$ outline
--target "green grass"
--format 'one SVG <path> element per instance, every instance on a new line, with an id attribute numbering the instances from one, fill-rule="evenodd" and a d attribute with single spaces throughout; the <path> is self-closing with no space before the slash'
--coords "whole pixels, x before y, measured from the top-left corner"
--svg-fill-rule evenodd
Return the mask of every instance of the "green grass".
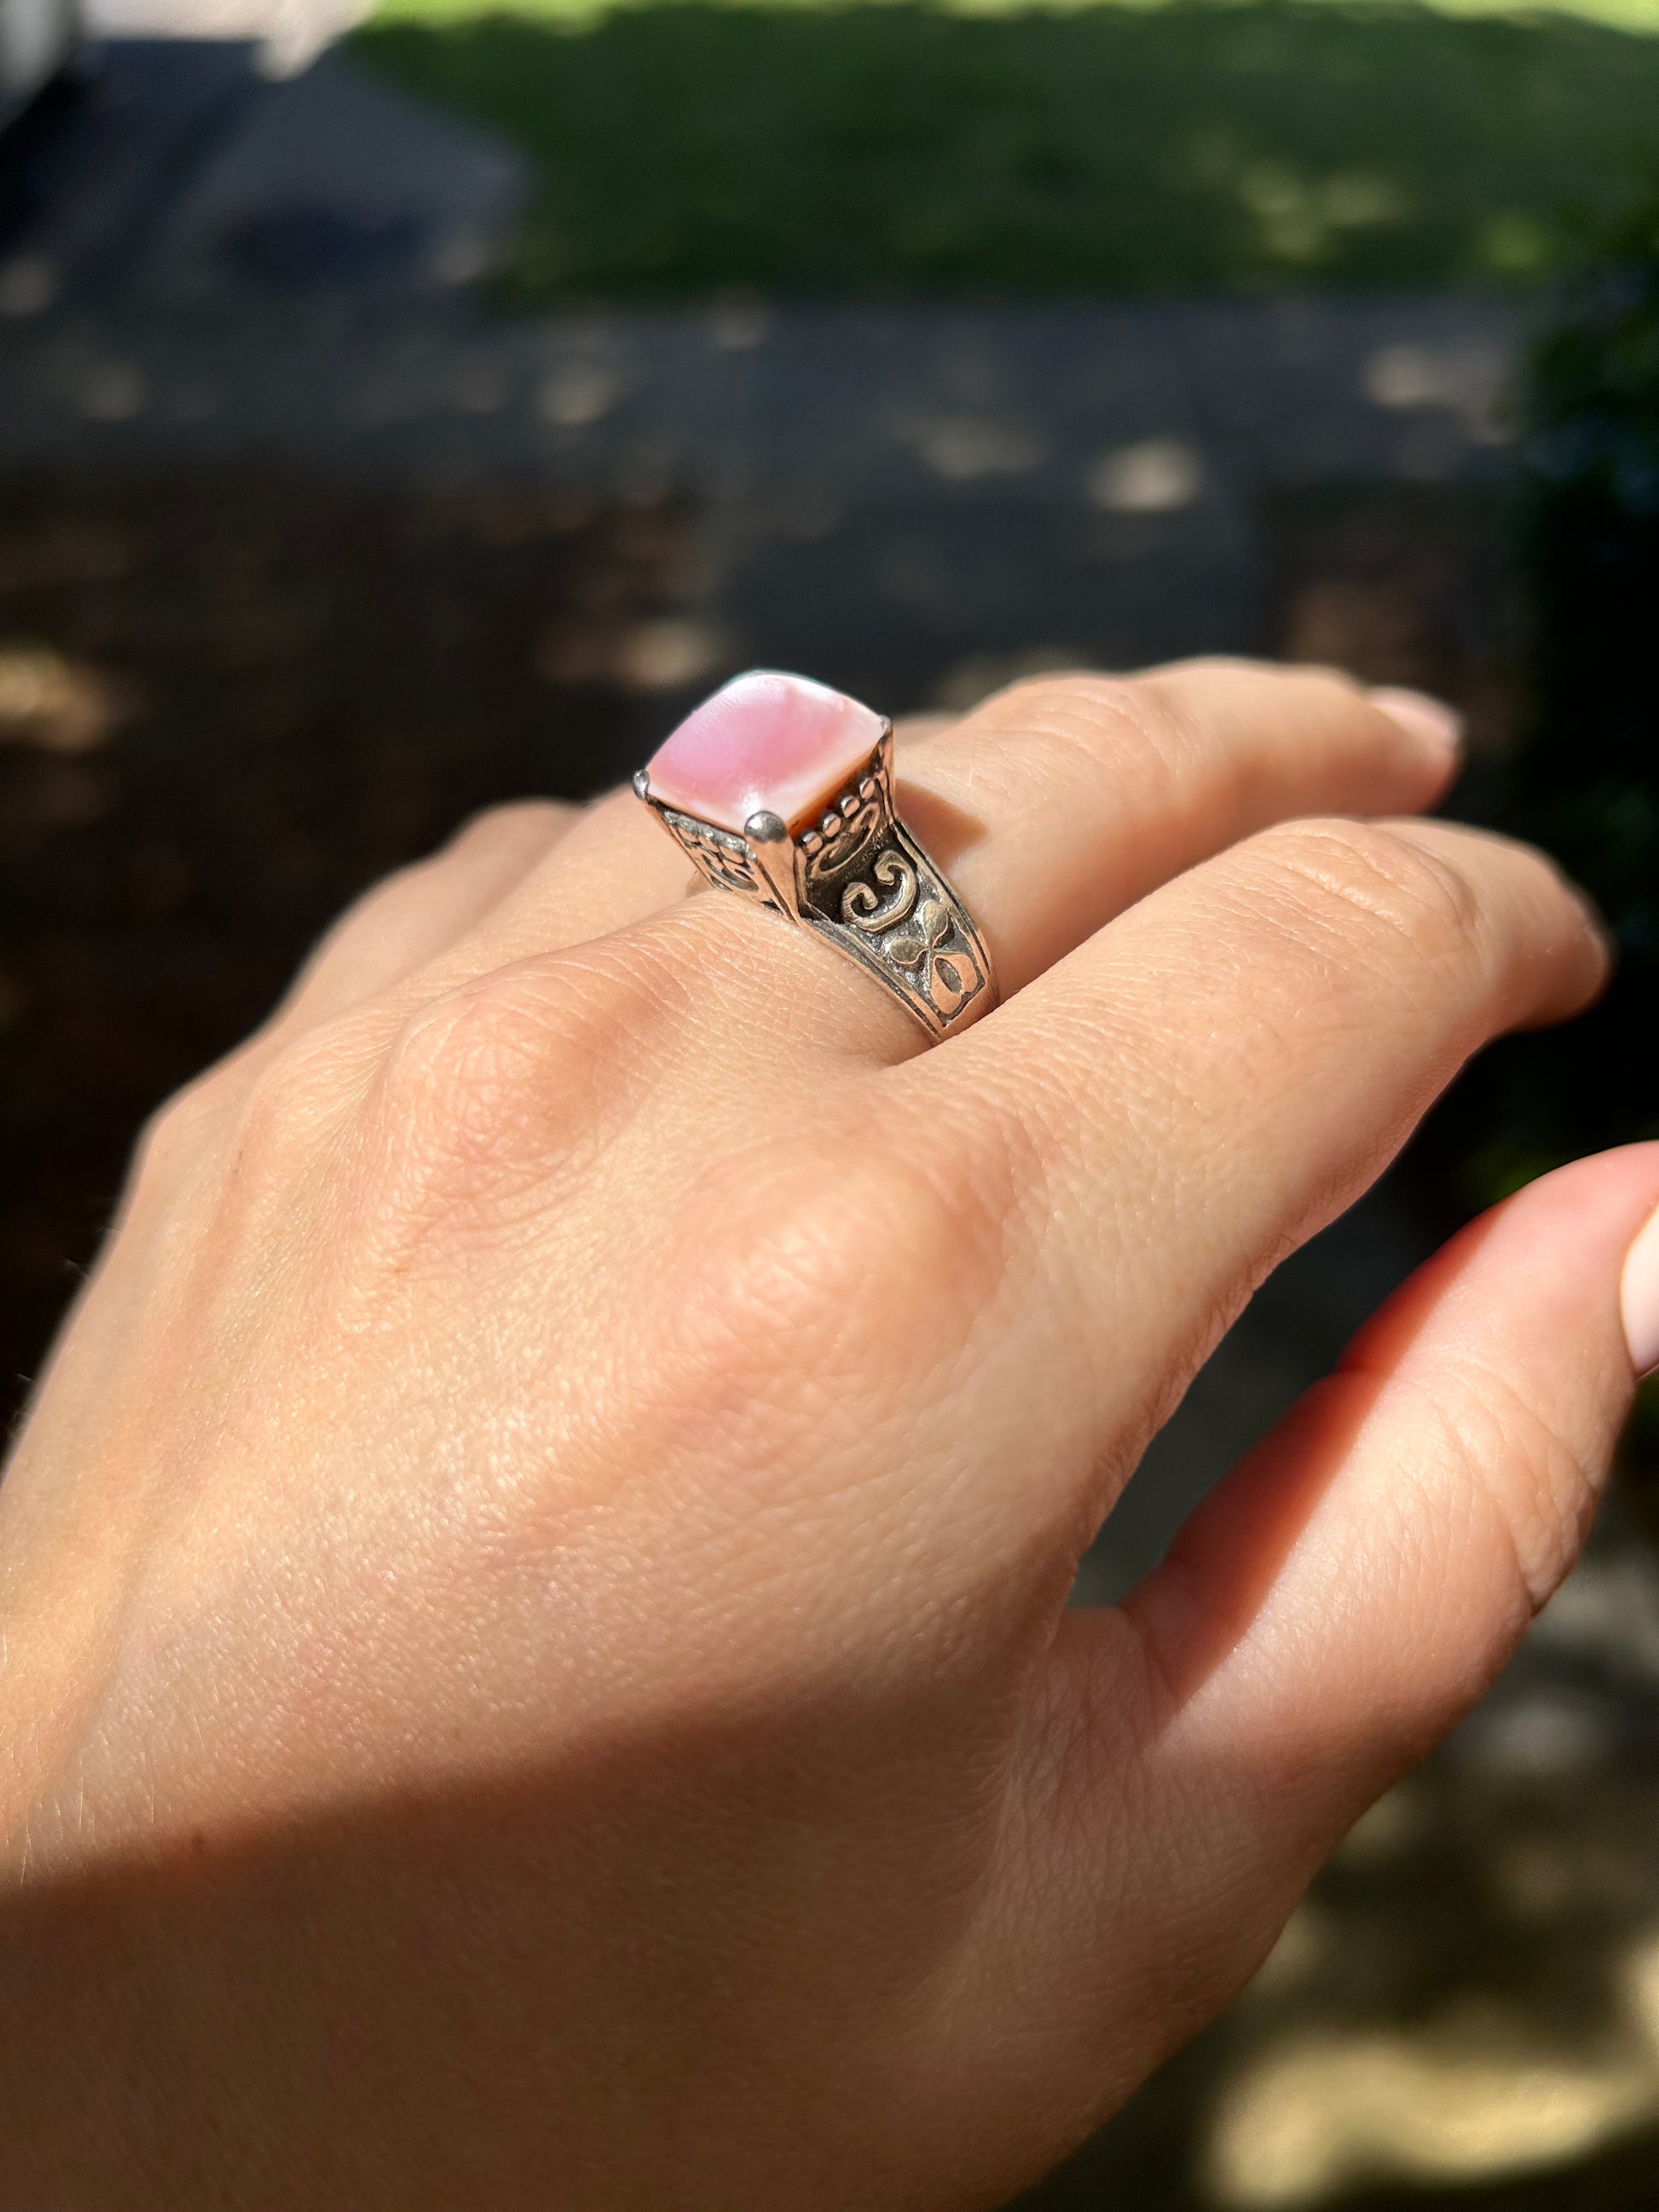
<path id="1" fill-rule="evenodd" d="M 1583 226 L 1604 220 L 1659 179 L 1659 0 L 1606 0 L 1602 14 L 1530 16 L 1315 0 L 1076 5 L 1028 10 L 876 4 L 727 4 L 703 0 L 613 6 L 582 0 L 482 12 L 468 0 L 392 0 L 352 41 L 362 62 L 515 143 L 532 159 L 540 185 L 504 282 L 524 301 L 742 289 L 818 296 L 967 292 L 1141 295 L 1328 284 L 1380 287 L 1538 283 L 1563 264 Z"/>

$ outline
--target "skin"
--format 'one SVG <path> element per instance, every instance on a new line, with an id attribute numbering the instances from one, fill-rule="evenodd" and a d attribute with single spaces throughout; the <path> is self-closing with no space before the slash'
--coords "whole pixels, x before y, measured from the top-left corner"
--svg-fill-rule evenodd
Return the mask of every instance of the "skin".
<path id="1" fill-rule="evenodd" d="M 934 1051 L 857 969 L 733 897 L 688 895 L 684 862 L 632 798 L 494 813 L 345 917 L 264 1031 L 166 1108 L 145 1138 L 117 1229 L 57 1348 L 0 1495 L 0 2204 L 40 2212 L 147 2208 L 992 2207 L 1060 2156 L 1241 1985 L 1345 1829 L 1480 1693 L 1574 1557 L 1632 1388 L 1618 1308 L 1621 1261 L 1659 1197 L 1659 1146 L 1585 1161 L 1531 1188 L 1443 1250 L 1194 1520 L 1170 1559 L 1121 1608 L 1065 1611 L 1073 1567 L 1159 1423 L 1258 1281 L 1371 1181 L 1461 1062 L 1497 1031 L 1571 1015 L 1601 988 L 1605 948 L 1583 903 L 1537 853 L 1413 815 L 1449 783 L 1453 748 L 1331 674 L 1200 663 L 1124 682 L 1085 675 L 1022 686 L 900 748 L 902 801 L 996 948 L 1006 1003 Z"/>

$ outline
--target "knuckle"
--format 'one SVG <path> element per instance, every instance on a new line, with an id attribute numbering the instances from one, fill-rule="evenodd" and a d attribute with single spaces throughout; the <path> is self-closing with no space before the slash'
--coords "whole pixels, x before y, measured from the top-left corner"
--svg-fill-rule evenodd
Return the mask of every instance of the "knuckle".
<path id="1" fill-rule="evenodd" d="M 397 870 L 372 884 L 338 915 L 312 946 L 276 1012 L 278 1022 L 305 1009 L 317 992 L 365 945 L 370 943 L 405 909 L 420 900 L 428 878 L 425 872 L 430 864 L 418 861 Z"/>
<path id="2" fill-rule="evenodd" d="M 224 1111 L 225 1089 L 222 1072 L 215 1068 L 191 1079 L 161 1103 L 142 1126 L 134 1145 L 131 1178 L 135 1185 L 171 1184 L 200 1156 L 210 1131 L 217 1126 Z"/>
<path id="3" fill-rule="evenodd" d="M 1072 712 L 1093 691 L 1121 684 L 1122 680 L 1080 668 L 1024 676 L 993 692 L 975 711 L 994 714 L 998 720 L 1041 720 L 1048 711 Z"/>
<path id="4" fill-rule="evenodd" d="M 464 822 L 451 839 L 441 858 L 466 859 L 493 856 L 504 851 L 509 854 L 551 839 L 577 810 L 556 801 L 531 799 L 498 804 L 479 811 Z"/>
<path id="5" fill-rule="evenodd" d="M 1286 692 L 1297 691 L 1318 696 L 1337 711 L 1348 711 L 1368 702 L 1368 688 L 1350 672 L 1325 662 L 1308 661 L 1284 666 L 1218 659 L 1207 665 L 1218 674 L 1251 671 L 1257 679 L 1282 686 Z"/>
<path id="6" fill-rule="evenodd" d="M 1441 1412 L 1441 1425 L 1455 1458 L 1480 1504 L 1492 1514 L 1514 1557 L 1517 1579 L 1531 1609 L 1540 1608 L 1558 1586 L 1577 1553 L 1600 1486 L 1600 1473 L 1546 1415 L 1502 1374 L 1486 1369 L 1466 1382 Z"/>
<path id="7" fill-rule="evenodd" d="M 993 771 L 1018 781 L 1022 805 L 1030 803 L 1034 786 L 1060 805 L 1075 805 L 1079 793 L 1098 790 L 1103 766 L 1120 791 L 1133 790 L 1144 807 L 1168 804 L 1205 750 L 1200 719 L 1179 688 L 1152 678 L 1125 678 L 1081 672 L 1027 680 L 990 702 L 988 733 L 1009 739 L 1006 761 L 998 764 L 993 751 Z"/>
<path id="8" fill-rule="evenodd" d="M 364 961 L 371 975 L 379 973 L 381 956 L 396 953 L 407 931 L 419 932 L 428 914 L 444 915 L 448 899 L 474 881 L 484 891 L 516 867 L 528 867 L 553 840 L 563 810 L 552 802 L 524 802 L 492 808 L 473 817 L 439 851 L 396 869 L 369 886 L 325 932 L 300 970 L 279 1011 L 279 1018 L 304 1012 L 316 997 L 351 984 Z"/>
<path id="9" fill-rule="evenodd" d="M 392 1121 L 397 1125 L 467 1123 L 500 1098 L 504 1088 L 518 1075 L 532 1042 L 521 996 L 492 975 L 448 991 L 408 1018 L 391 1042 L 378 1085 Z"/>
<path id="10" fill-rule="evenodd" d="M 653 999 L 644 980 L 604 959 L 557 954 L 475 978 L 445 994 L 404 1022 L 386 1048 L 374 1082 L 369 1114 L 385 1217 L 417 1235 L 445 1221 L 453 1226 L 481 1205 L 494 1213 L 515 1194 L 549 1182 L 559 1166 L 599 1150 L 660 1064 Z"/>
<path id="11" fill-rule="evenodd" d="M 428 1248 L 450 1252 L 469 1221 L 489 1209 L 507 1175 L 509 1154 L 520 1158 L 531 1121 L 532 1074 L 546 1038 L 525 993 L 491 977 L 450 991 L 404 1021 L 392 1040 L 374 1079 L 368 1106 L 365 1167 L 374 1193 L 374 1253 L 391 1273 L 407 1272 Z"/>
<path id="12" fill-rule="evenodd" d="M 1104 744 L 1117 750 L 1128 746 L 1162 763 L 1182 751 L 1190 740 L 1192 725 L 1185 703 L 1175 690 L 1152 677 L 1124 678 L 1082 672 L 1034 680 L 1007 695 L 1024 729 L 1085 753 L 1097 770 Z"/>
<path id="13" fill-rule="evenodd" d="M 805 1143 L 785 1139 L 720 1168 L 689 1217 L 717 1226 L 696 1231 L 695 1246 L 674 1271 L 676 1306 L 697 1316 L 699 1336 L 739 1362 L 747 1394 L 781 1392 L 792 1407 L 838 1405 L 855 1398 L 868 1413 L 871 1390 L 902 1371 L 914 1389 L 919 1375 L 949 1359 L 965 1316 L 981 1313 L 993 1296 L 1000 1267 L 1000 1227 L 982 1183 L 902 1139 L 841 1131 Z"/>
<path id="14" fill-rule="evenodd" d="M 1296 908 L 1298 920 L 1322 921 L 1347 939 L 1358 929 L 1396 945 L 1403 939 L 1419 956 L 1435 959 L 1462 958 L 1482 936 L 1482 905 L 1468 877 L 1455 865 L 1407 831 L 1383 823 L 1331 820 L 1282 824 L 1255 841 Z"/>
<path id="15" fill-rule="evenodd" d="M 334 1121 L 349 1096 L 343 1040 L 338 1026 L 330 1025 L 304 1033 L 266 1054 L 252 1069 L 239 1097 L 234 1120 L 237 1159 L 278 1171 L 310 1153 L 321 1131 Z"/>
<path id="16" fill-rule="evenodd" d="M 338 918 L 319 941 L 296 983 L 295 996 L 384 931 L 393 930 L 443 895 L 447 885 L 480 869 L 489 873 L 503 864 L 531 860 L 552 840 L 568 810 L 554 802 L 526 801 L 491 807 L 472 817 L 438 852 L 410 862 L 371 884 Z"/>
<path id="17" fill-rule="evenodd" d="M 465 982 L 425 1005 L 406 1020 L 391 1042 L 377 1085 L 385 1116 L 395 1129 L 428 1135 L 447 1133 L 462 1147 L 471 1139 L 493 1139 L 520 1113 L 526 1098 L 565 1057 L 602 1058 L 612 1028 L 603 997 L 566 990 L 557 971 L 526 968 L 497 971 Z"/>

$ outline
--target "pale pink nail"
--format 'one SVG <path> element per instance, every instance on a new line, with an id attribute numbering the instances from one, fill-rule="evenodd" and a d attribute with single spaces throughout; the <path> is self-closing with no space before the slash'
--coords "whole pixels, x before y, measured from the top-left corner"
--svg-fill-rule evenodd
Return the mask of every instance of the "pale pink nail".
<path id="1" fill-rule="evenodd" d="M 1434 751 L 1447 757 L 1457 755 L 1463 745 L 1464 720 L 1455 708 L 1428 695 L 1407 687 L 1385 686 L 1374 688 L 1368 694 L 1372 703 Z"/>
<path id="2" fill-rule="evenodd" d="M 1659 1213 L 1656 1213 L 1638 1233 L 1627 1254 L 1621 1279 L 1621 1310 L 1624 1329 L 1632 1367 L 1639 1378 L 1659 1368 Z"/>
<path id="3" fill-rule="evenodd" d="M 791 829 L 834 800 L 838 787 L 866 767 L 882 734 L 882 720 L 868 708 L 831 688 L 796 675 L 764 670 L 740 674 L 702 704 L 664 741 L 647 765 L 651 797 L 728 830 L 741 831 L 753 813 L 763 811 L 777 814 Z"/>

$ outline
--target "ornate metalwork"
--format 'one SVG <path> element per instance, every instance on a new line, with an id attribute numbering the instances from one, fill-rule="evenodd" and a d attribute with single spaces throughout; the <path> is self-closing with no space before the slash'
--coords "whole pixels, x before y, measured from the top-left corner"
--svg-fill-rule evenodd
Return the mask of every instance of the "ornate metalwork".
<path id="1" fill-rule="evenodd" d="M 746 839 L 673 810 L 662 809 L 661 819 L 706 878 L 716 886 L 754 896 L 766 896 L 757 873 Z"/>
<path id="2" fill-rule="evenodd" d="M 891 786 L 891 727 L 888 725 L 865 770 L 815 818 L 792 830 L 774 814 L 757 814 L 740 836 L 666 806 L 653 796 L 645 770 L 635 778 L 635 787 L 707 881 L 757 900 L 816 933 L 880 981 L 934 1039 L 966 1025 L 996 1003 L 994 970 L 984 939 L 961 900 L 896 814 Z"/>

